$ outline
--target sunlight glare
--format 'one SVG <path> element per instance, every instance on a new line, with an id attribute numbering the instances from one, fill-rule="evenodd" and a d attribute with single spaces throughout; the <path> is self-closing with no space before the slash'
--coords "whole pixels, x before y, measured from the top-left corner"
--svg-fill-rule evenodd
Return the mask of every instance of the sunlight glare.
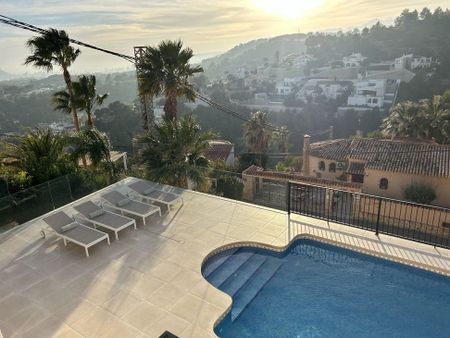
<path id="1" fill-rule="evenodd" d="M 325 0 L 253 0 L 256 7 L 270 14 L 279 16 L 291 19 L 298 18 L 304 16 L 306 12 L 321 6 Z"/>

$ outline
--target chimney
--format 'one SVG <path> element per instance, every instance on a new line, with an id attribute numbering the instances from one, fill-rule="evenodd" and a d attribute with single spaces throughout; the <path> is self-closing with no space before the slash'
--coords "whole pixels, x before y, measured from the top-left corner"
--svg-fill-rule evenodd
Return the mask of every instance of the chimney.
<path id="1" fill-rule="evenodd" d="M 304 135 L 303 154 L 303 163 L 302 172 L 303 176 L 310 176 L 310 165 L 309 161 L 310 151 L 310 136 L 308 135 Z"/>
<path id="2" fill-rule="evenodd" d="M 332 140 L 334 139 L 334 126 L 330 126 L 329 133 L 329 139 Z"/>

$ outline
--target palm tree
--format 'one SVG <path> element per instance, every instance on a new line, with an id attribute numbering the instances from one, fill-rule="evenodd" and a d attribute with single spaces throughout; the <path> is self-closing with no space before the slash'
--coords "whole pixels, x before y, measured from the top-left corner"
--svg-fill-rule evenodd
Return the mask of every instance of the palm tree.
<path id="1" fill-rule="evenodd" d="M 426 126 L 426 138 L 435 140 L 436 142 L 444 144 L 450 142 L 450 91 L 448 91 L 441 96 L 435 96 L 430 100 L 422 100 L 421 102 L 425 121 L 423 122 Z"/>
<path id="2" fill-rule="evenodd" d="M 26 65 L 31 64 L 38 68 L 42 68 L 48 71 L 52 71 L 54 66 L 59 66 L 62 70 L 69 97 L 73 100 L 73 91 L 71 77 L 68 69 L 74 62 L 81 52 L 70 45 L 69 37 L 65 31 L 50 28 L 41 34 L 40 36 L 34 37 L 27 41 L 27 45 L 32 51 L 32 55 L 28 56 L 25 61 Z M 80 128 L 76 108 L 72 105 L 71 110 L 74 126 L 76 131 L 80 131 Z"/>
<path id="3" fill-rule="evenodd" d="M 98 168 L 105 165 L 112 177 L 114 174 L 114 166 L 111 157 L 110 152 L 112 148 L 109 139 L 106 134 L 101 132 L 95 128 L 87 129 L 80 132 L 70 138 L 70 142 L 74 149 L 71 156 L 76 160 L 85 157 L 89 157 L 92 168 Z"/>
<path id="4" fill-rule="evenodd" d="M 66 142 L 63 136 L 53 134 L 51 130 L 47 129 L 45 130 L 37 129 L 23 136 L 19 136 L 13 143 L 8 143 L 4 152 L 4 156 L 16 159 L 15 166 L 19 169 L 24 171 L 31 179 L 31 184 L 38 184 L 71 172 L 75 171 L 76 166 L 75 162 L 71 160 L 68 154 L 65 150 Z"/>
<path id="5" fill-rule="evenodd" d="M 398 103 L 390 112 L 390 114 L 383 122 L 382 132 L 386 135 L 403 137 L 423 138 L 433 140 L 439 143 L 446 143 L 450 142 L 450 91 L 448 91 L 441 96 L 434 96 L 431 100 L 427 99 L 422 100 L 417 103 L 409 101 Z"/>
<path id="6" fill-rule="evenodd" d="M 284 153 L 282 154 L 287 154 L 291 145 L 290 143 L 290 139 L 291 133 L 287 127 L 288 126 L 281 126 L 277 131 L 273 133 L 273 137 L 278 146 L 278 148 L 279 152 Z"/>
<path id="7" fill-rule="evenodd" d="M 426 134 L 425 126 L 423 122 L 423 109 L 422 104 L 409 101 L 405 101 L 398 104 L 391 109 L 390 114 L 383 122 L 382 128 L 382 132 L 386 135 L 394 138 L 398 136 L 403 137 L 410 137 L 419 138 Z"/>
<path id="8" fill-rule="evenodd" d="M 193 87 L 189 82 L 189 78 L 197 73 L 204 72 L 201 66 L 191 66 L 189 63 L 194 54 L 191 48 L 183 48 L 183 44 L 181 40 L 175 41 L 163 41 L 156 47 L 147 47 L 140 61 L 139 66 L 141 73 L 139 80 L 140 94 L 147 94 L 153 97 L 164 93 L 166 101 L 164 107 L 166 118 L 172 120 L 176 120 L 177 116 L 177 101 L 178 97 L 185 97 L 191 101 L 195 101 L 195 92 Z"/>
<path id="9" fill-rule="evenodd" d="M 97 108 L 102 105 L 105 100 L 109 95 L 106 93 L 102 95 L 97 94 L 96 89 L 96 77 L 93 75 L 83 75 L 78 78 L 78 81 L 72 83 L 73 89 L 73 103 L 70 94 L 66 91 L 61 91 L 54 93 L 53 100 L 56 110 L 61 110 L 65 112 L 70 112 L 74 106 L 75 109 L 85 111 L 87 115 L 86 127 L 89 129 L 93 129 L 93 122 L 92 115 Z"/>
<path id="10" fill-rule="evenodd" d="M 206 178 L 208 162 L 203 155 L 204 151 L 209 147 L 208 141 L 215 137 L 215 134 L 211 132 L 202 132 L 199 123 L 190 115 L 186 115 L 178 121 L 165 118 L 161 123 L 155 125 L 153 133 L 142 137 L 141 142 L 145 145 L 141 157 L 141 162 L 146 165 L 147 177 L 152 180 L 168 184 L 187 188 L 189 179 L 197 186 L 202 185 Z"/>
<path id="11" fill-rule="evenodd" d="M 267 114 L 261 111 L 257 111 L 251 115 L 249 121 L 244 124 L 244 138 L 246 143 L 249 148 L 259 155 L 259 164 L 262 165 L 262 155 L 267 152 L 272 135 L 272 133 L 268 126 Z"/>

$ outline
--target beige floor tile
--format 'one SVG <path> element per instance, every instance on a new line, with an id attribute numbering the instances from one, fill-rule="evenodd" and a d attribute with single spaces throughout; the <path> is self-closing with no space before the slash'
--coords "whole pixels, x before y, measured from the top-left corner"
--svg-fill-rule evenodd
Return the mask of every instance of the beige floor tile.
<path id="1" fill-rule="evenodd" d="M 111 327 L 114 323 L 120 323 L 120 319 L 111 313 L 106 310 L 102 308 L 96 308 L 96 309 L 72 324 L 71 325 L 72 328 L 85 337 L 100 337 L 102 336 L 107 337 L 105 334 Z M 114 335 L 109 337 L 115 337 Z"/>
<path id="2" fill-rule="evenodd" d="M 6 263 L 4 267 L 1 269 L 0 274 L 0 281 L 7 283 L 11 280 L 16 279 L 30 272 L 34 272 L 34 269 L 19 261 L 20 262 L 12 263 Z"/>
<path id="3" fill-rule="evenodd" d="M 145 275 L 145 277 L 148 275 L 159 279 L 167 282 L 172 280 L 176 275 L 182 271 L 181 267 L 175 263 L 168 261 L 161 261 L 161 262 L 150 269 Z"/>
<path id="4" fill-rule="evenodd" d="M 123 321 L 143 332 L 151 323 L 158 321 L 160 317 L 164 314 L 163 310 L 152 304 L 148 302 L 143 302 L 130 312 L 123 317 Z"/>
<path id="5" fill-rule="evenodd" d="M 179 317 L 167 312 L 161 316 L 158 320 L 154 322 L 145 328 L 144 332 L 151 337 L 160 337 L 166 330 L 178 336 L 179 337 L 183 337 L 183 332 L 188 328 L 190 324 L 186 321 Z"/>
<path id="6" fill-rule="evenodd" d="M 219 290 L 210 284 L 205 280 L 204 283 L 200 283 L 190 290 L 190 293 L 218 307 L 223 309 L 227 309 L 232 303 L 231 297 L 227 294 Z"/>
<path id="7" fill-rule="evenodd" d="M 204 307 L 209 307 L 207 303 L 195 296 L 188 294 L 185 295 L 176 303 L 174 305 L 169 311 L 174 314 L 182 318 L 190 323 L 196 323 L 199 315 Z"/>
<path id="8" fill-rule="evenodd" d="M 9 318 L 15 315 L 19 312 L 23 310 L 27 307 L 31 305 L 30 299 L 21 295 L 17 294 L 12 294 L 0 301 L 0 317 L 2 321 L 6 321 Z"/>
<path id="9" fill-rule="evenodd" d="M 1 331 L 5 337 L 9 337 L 15 335 L 13 334 L 19 335 L 29 330 L 36 325 L 50 316 L 48 312 L 43 309 L 32 304 L 30 304 L 14 315 L 8 318 L 3 322 Z"/>
<path id="10" fill-rule="evenodd" d="M 75 332 L 67 325 L 62 322 L 58 318 L 54 317 L 49 317 L 44 320 L 21 335 L 24 338 L 33 338 L 40 337 L 38 338 L 62 337 L 79 337 L 76 332 Z M 69 335 L 70 332 L 73 335 Z"/>
<path id="11" fill-rule="evenodd" d="M 161 280 L 147 275 L 148 276 L 145 276 L 136 283 L 132 288 L 127 288 L 123 290 L 126 291 L 134 293 L 143 298 L 146 299 L 151 296 L 151 294 L 157 290 L 165 284 L 165 282 Z"/>
<path id="12" fill-rule="evenodd" d="M 30 270 L 30 271 L 22 275 L 17 278 L 14 278 L 8 281 L 8 284 L 12 287 L 18 292 L 28 288 L 33 285 L 41 281 L 45 278 L 45 275 L 39 273 L 33 270 Z"/>
<path id="13" fill-rule="evenodd" d="M 211 332 L 209 332 L 197 326 L 192 325 L 187 328 L 187 329 L 183 331 L 181 337 L 186 338 L 208 338 L 217 337 L 216 335 Z"/>
<path id="14" fill-rule="evenodd" d="M 169 283 L 168 282 L 149 296 L 147 299 L 149 301 L 153 304 L 163 309 L 168 309 L 174 305 L 185 293 L 182 289 L 180 289 L 174 285 Z"/>
<path id="15" fill-rule="evenodd" d="M 193 270 L 184 269 L 179 273 L 171 280 L 171 284 L 175 285 L 178 288 L 185 291 L 189 291 L 194 287 L 200 283 L 204 283 L 204 279 L 201 275 L 200 270 L 197 272 L 191 271 Z"/>
<path id="16" fill-rule="evenodd" d="M 56 291 L 61 289 L 59 283 L 50 278 L 46 278 L 22 291 L 21 290 L 21 294 L 25 296 L 33 299 L 38 301 L 43 298 Z"/>
<path id="17" fill-rule="evenodd" d="M 145 301 L 141 298 L 139 298 L 135 295 L 128 292 L 119 291 L 114 297 L 100 306 L 103 308 L 117 316 L 122 317 L 133 310 L 139 305 Z"/>
<path id="18" fill-rule="evenodd" d="M 66 324 L 71 325 L 77 321 L 88 315 L 94 311 L 98 308 L 98 306 L 86 300 L 82 299 L 76 299 L 71 302 L 60 308 L 54 313 L 54 316 L 63 320 Z"/>
<path id="19" fill-rule="evenodd" d="M 95 304 L 100 305 L 104 303 L 112 298 L 120 291 L 119 286 L 115 286 L 114 284 L 107 282 L 98 280 L 94 282 L 88 290 L 87 288 L 84 298 Z"/>

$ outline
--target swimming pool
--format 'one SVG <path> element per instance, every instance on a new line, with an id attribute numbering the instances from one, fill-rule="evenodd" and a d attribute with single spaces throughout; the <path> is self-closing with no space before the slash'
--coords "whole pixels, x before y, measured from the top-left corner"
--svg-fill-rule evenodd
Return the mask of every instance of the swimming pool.
<path id="1" fill-rule="evenodd" d="M 410 267 L 309 240 L 297 240 L 281 255 L 263 249 L 245 248 L 227 250 L 208 259 L 203 266 L 202 273 L 210 283 L 232 296 L 233 306 L 230 312 L 214 330 L 219 337 L 409 337 L 450 337 L 450 278 Z"/>

